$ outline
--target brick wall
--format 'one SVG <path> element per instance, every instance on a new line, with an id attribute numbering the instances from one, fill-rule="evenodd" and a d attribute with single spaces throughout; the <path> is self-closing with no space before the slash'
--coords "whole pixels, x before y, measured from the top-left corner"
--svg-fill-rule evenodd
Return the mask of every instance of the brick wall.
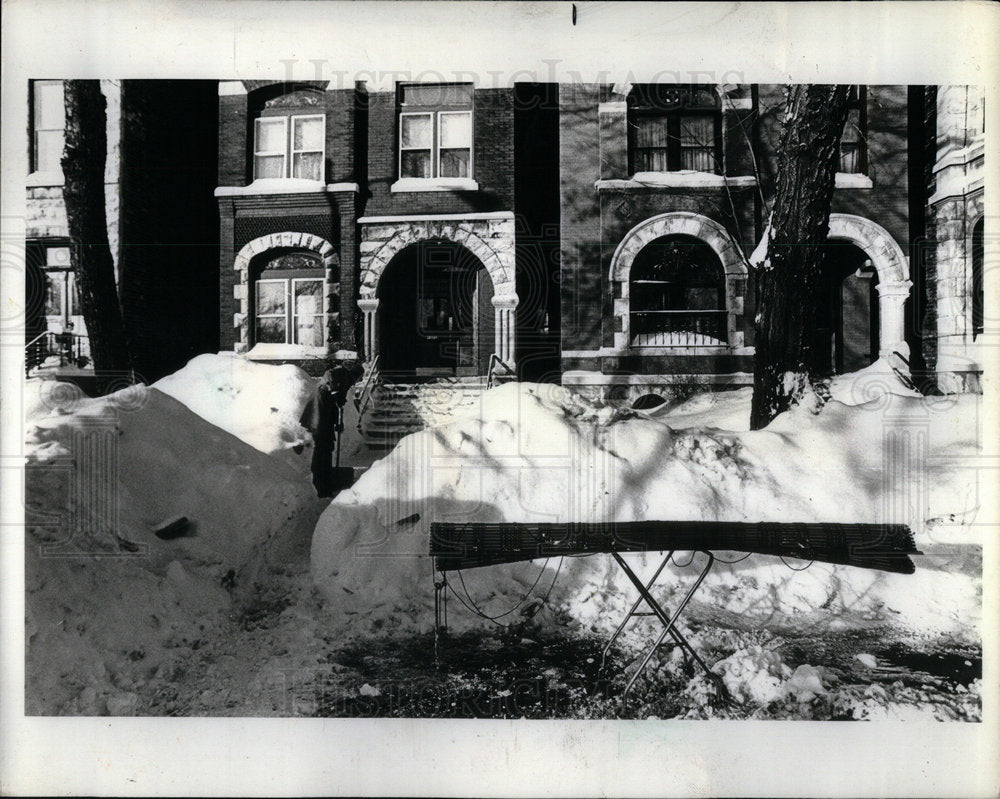
<path id="1" fill-rule="evenodd" d="M 392 193 L 389 188 L 398 179 L 397 148 L 398 119 L 395 92 L 380 92 L 369 95 L 367 105 L 368 132 L 367 143 L 367 185 L 369 196 L 360 215 L 449 214 L 512 210 L 514 203 L 514 106 L 512 89 L 483 89 L 475 91 L 473 122 L 473 178 L 479 185 L 479 191 L 452 191 Z"/>
<path id="2" fill-rule="evenodd" d="M 219 153 L 218 186 L 243 186 L 247 184 L 248 154 L 248 117 L 247 95 L 228 95 L 219 97 Z"/>
<path id="3" fill-rule="evenodd" d="M 885 228 L 906 252 L 909 242 L 907 146 L 908 142 L 907 86 L 868 86 L 869 172 L 873 185 L 871 189 L 840 188 L 835 191 L 832 212 L 854 214 L 867 218 Z M 774 180 L 777 172 L 782 116 L 784 112 L 784 86 L 761 85 L 758 90 L 760 111 L 758 125 L 757 163 L 761 171 L 762 187 L 769 203 L 774 194 Z"/>

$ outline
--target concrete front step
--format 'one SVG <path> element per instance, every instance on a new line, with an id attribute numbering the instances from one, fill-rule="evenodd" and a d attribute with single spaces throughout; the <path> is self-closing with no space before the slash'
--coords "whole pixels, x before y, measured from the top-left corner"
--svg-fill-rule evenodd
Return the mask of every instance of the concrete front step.
<path id="1" fill-rule="evenodd" d="M 378 446 L 394 443 L 406 435 L 447 421 L 456 410 L 475 407 L 481 394 L 486 390 L 486 383 L 484 378 L 447 378 L 430 382 L 412 383 L 383 383 L 378 385 L 372 393 L 373 404 L 365 415 L 362 425 L 362 434 L 368 444 Z"/>

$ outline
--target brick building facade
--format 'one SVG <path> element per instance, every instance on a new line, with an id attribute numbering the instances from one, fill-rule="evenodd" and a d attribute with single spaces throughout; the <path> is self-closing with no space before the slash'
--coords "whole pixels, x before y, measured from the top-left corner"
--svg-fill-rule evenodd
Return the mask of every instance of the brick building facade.
<path id="1" fill-rule="evenodd" d="M 629 403 L 650 394 L 669 400 L 698 386 L 735 387 L 751 383 L 755 294 L 753 259 L 773 198 L 784 89 L 775 85 L 516 84 L 513 88 L 396 83 L 379 86 L 235 81 L 219 84 L 220 345 L 254 359 L 297 362 L 317 371 L 333 356 L 358 358 L 401 380 L 482 376 L 499 360 L 527 379 L 554 380 L 584 393 Z M 930 109 L 924 87 L 853 86 L 832 210 L 825 284 L 815 347 L 821 372 L 853 371 L 890 355 L 904 368 L 940 370 L 942 387 L 975 383 L 954 373 L 975 373 L 979 366 L 969 346 L 975 329 L 973 260 L 982 273 L 981 221 L 981 136 L 966 125 L 959 136 L 951 107 L 974 108 L 976 102 L 945 88 Z M 914 255 L 935 231 L 950 231 L 931 258 Z M 962 235 L 952 221 L 961 205 Z M 920 329 L 931 318 L 935 331 Z"/>

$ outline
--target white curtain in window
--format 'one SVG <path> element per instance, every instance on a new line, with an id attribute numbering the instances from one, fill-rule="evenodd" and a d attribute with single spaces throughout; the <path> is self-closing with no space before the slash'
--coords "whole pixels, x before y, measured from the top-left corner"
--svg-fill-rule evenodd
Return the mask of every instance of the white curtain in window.
<path id="1" fill-rule="evenodd" d="M 320 116 L 306 116 L 302 117 L 293 117 L 292 152 L 292 176 L 296 178 L 302 178 L 314 180 L 322 180 L 323 174 L 324 128 L 324 118 Z"/>
<path id="2" fill-rule="evenodd" d="M 287 282 L 283 280 L 261 280 L 256 283 L 256 342 L 261 343 L 287 343 L 286 327 L 286 298 Z"/>
<path id="3" fill-rule="evenodd" d="M 472 133 L 471 128 L 471 113 L 467 112 L 439 114 L 440 134 L 440 177 L 468 177 L 471 148 Z"/>
<path id="4" fill-rule="evenodd" d="M 681 116 L 679 125 L 681 156 L 681 169 L 708 172 L 715 172 L 714 155 L 714 135 L 715 129 L 714 118 L 706 116 Z"/>
<path id="5" fill-rule="evenodd" d="M 669 137 L 668 117 L 664 116 L 641 116 L 636 119 L 635 138 L 635 158 L 634 171 L 639 172 L 664 172 L 670 170 L 668 153 Z"/>
<path id="6" fill-rule="evenodd" d="M 295 332 L 295 343 L 306 346 L 321 347 L 323 342 L 322 289 L 323 281 L 316 279 L 298 279 L 293 281 L 294 298 Z"/>
<path id="7" fill-rule="evenodd" d="M 283 117 L 257 119 L 255 125 L 255 145 L 254 178 L 281 178 L 285 176 L 284 171 L 287 129 L 286 125 L 287 120 Z"/>
<path id="8" fill-rule="evenodd" d="M 428 114 L 405 114 L 401 116 L 400 148 L 400 177 L 427 178 L 431 177 L 431 150 L 433 138 L 432 115 Z"/>

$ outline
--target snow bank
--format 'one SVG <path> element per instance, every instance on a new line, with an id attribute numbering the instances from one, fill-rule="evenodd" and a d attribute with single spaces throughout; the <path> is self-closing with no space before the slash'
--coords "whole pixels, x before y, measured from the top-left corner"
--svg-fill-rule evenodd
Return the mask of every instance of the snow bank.
<path id="1" fill-rule="evenodd" d="M 980 589 L 977 533 L 960 523 L 976 514 L 975 474 L 955 467 L 976 453 L 978 396 L 923 398 L 888 392 L 853 407 L 835 400 L 818 407 L 793 409 L 759 432 L 730 432 L 711 425 L 714 407 L 731 426 L 739 404 L 750 401 L 746 390 L 721 398 L 693 400 L 659 418 L 592 405 L 556 385 L 509 384 L 485 393 L 479 412 L 408 437 L 325 510 L 311 542 L 313 578 L 331 606 L 356 628 L 360 623 L 428 627 L 432 616 L 432 564 L 426 554 L 430 521 L 624 521 L 654 519 L 895 522 L 911 524 L 929 557 L 919 558 L 917 575 L 897 575 L 818 563 L 796 572 L 774 558 L 753 557 L 715 569 L 701 595 L 706 613 L 727 614 L 733 624 L 823 629 L 891 621 L 976 639 Z M 615 623 L 632 590 L 607 557 L 566 559 L 552 590 L 557 561 L 468 570 L 459 589 L 490 615 L 513 608 L 533 587 L 550 618 L 566 618 L 600 629 Z M 648 573 L 660 559 L 654 554 L 633 557 L 637 568 Z M 663 581 L 679 588 L 690 571 Z"/>
<path id="2" fill-rule="evenodd" d="M 200 355 L 191 360 L 185 367 L 153 384 L 154 388 L 176 399 L 202 418 L 263 452 L 269 453 L 301 444 L 308 440 L 308 434 L 297 422 L 314 386 L 314 380 L 296 366 L 257 363 L 230 353 Z"/>
<path id="3" fill-rule="evenodd" d="M 130 713 L 146 680 L 170 683 L 181 657 L 223 628 L 232 612 L 254 596 L 255 583 L 264 568 L 282 563 L 296 551 L 304 554 L 320 508 L 309 480 L 282 459 L 266 455 L 192 412 L 180 402 L 157 389 L 139 386 L 99 399 L 84 399 L 73 385 L 32 379 L 26 382 L 26 624 L 28 713 Z M 209 363 L 226 363 L 230 376 L 242 374 L 238 365 L 212 355 L 173 384 L 183 390 Z M 168 540 L 157 538 L 155 529 L 183 515 L 190 521 L 182 536 Z M 274 413 L 248 421 L 246 430 L 263 429 Z"/>

